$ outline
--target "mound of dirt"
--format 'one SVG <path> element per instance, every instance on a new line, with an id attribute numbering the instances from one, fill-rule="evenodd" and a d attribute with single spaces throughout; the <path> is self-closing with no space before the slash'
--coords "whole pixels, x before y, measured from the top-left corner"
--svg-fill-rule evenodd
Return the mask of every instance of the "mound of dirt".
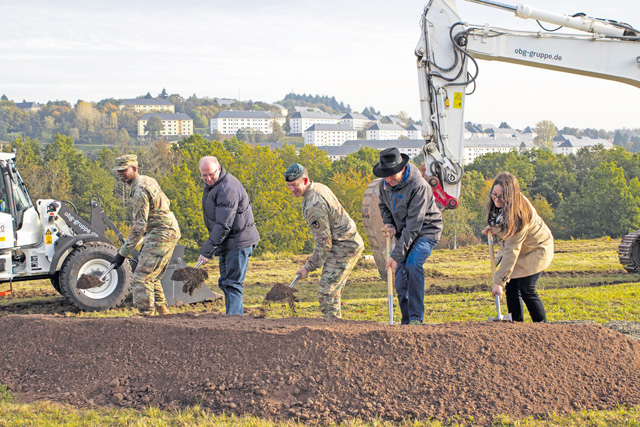
<path id="1" fill-rule="evenodd" d="M 464 322 L 418 326 L 392 326 L 371 322 L 295 318 L 289 319 L 266 319 L 208 314 L 197 316 L 183 314 L 152 318 L 106 318 L 93 319 L 11 315 L 0 318 L 0 358 L 11 368 L 0 371 L 0 382 L 16 392 L 20 400 L 48 399 L 82 405 L 112 405 L 141 408 L 151 404 L 168 409 L 197 403 L 217 413 L 224 411 L 281 420 L 292 418 L 322 423 L 352 419 L 379 417 L 383 419 L 474 417 L 475 421 L 489 422 L 497 413 L 517 417 L 589 409 L 615 408 L 620 404 L 640 404 L 640 343 L 599 325 Z"/>

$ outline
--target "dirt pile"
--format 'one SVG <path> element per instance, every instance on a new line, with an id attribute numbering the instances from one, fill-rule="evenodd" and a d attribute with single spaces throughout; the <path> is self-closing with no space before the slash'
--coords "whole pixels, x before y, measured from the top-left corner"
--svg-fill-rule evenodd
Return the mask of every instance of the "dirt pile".
<path id="1" fill-rule="evenodd" d="M 264 319 L 208 314 L 199 316 L 173 315 L 157 318 L 111 318 L 91 319 L 12 315 L 0 318 L 0 358 L 12 368 L 0 371 L 0 382 L 10 387 L 22 400 L 48 399 L 73 403 L 141 407 L 151 404 L 164 408 L 200 404 L 216 412 L 248 413 L 272 419 L 295 418 L 323 423 L 359 417 L 365 419 L 376 416 L 396 421 L 408 417 L 445 419 L 456 415 L 485 421 L 500 413 L 516 417 L 582 409 L 614 408 L 620 404 L 640 404 L 640 343 L 598 325 L 534 324 L 467 322 L 419 326 L 392 326 L 370 322 L 311 319 Z"/>

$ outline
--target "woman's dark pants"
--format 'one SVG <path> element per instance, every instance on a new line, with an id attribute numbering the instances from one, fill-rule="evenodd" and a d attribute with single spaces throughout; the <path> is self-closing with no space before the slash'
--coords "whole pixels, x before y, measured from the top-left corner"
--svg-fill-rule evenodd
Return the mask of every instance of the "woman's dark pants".
<path id="1" fill-rule="evenodd" d="M 533 275 L 521 278 L 511 279 L 506 285 L 506 296 L 508 311 L 511 313 L 513 321 L 524 322 L 524 314 L 523 302 L 526 305 L 533 322 L 546 322 L 546 315 L 544 306 L 536 289 L 537 283 L 541 273 L 540 272 Z"/>

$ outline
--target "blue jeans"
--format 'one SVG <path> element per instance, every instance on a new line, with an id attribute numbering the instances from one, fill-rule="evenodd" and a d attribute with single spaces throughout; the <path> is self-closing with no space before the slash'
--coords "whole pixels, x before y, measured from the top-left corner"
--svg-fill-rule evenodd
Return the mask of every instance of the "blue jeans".
<path id="1" fill-rule="evenodd" d="M 398 300 L 402 316 L 401 320 L 401 324 L 408 324 L 412 320 L 416 320 L 423 321 L 424 313 L 424 283 L 425 279 L 423 265 L 437 243 L 437 241 L 424 237 L 420 237 L 414 243 L 405 259 L 398 263 L 395 276 L 395 286 L 398 296 Z"/>
<path id="2" fill-rule="evenodd" d="M 246 274 L 249 258 L 255 246 L 249 246 L 249 247 L 237 250 L 231 250 L 219 256 L 219 264 L 220 276 L 218 281 L 219 287 L 224 292 L 226 314 L 231 315 L 243 315 L 243 282 Z"/>

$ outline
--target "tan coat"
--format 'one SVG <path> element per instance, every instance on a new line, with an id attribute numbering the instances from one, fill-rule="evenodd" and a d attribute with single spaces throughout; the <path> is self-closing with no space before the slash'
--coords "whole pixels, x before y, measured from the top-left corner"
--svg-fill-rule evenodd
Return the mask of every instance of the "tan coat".
<path id="1" fill-rule="evenodd" d="M 494 284 L 502 285 L 514 278 L 526 277 L 542 271 L 550 265 L 554 254 L 554 241 L 550 230 L 531 205 L 533 212 L 532 220 L 518 232 L 504 241 L 503 237 L 504 233 L 500 227 L 492 226 L 493 233 L 499 238 L 500 245 L 496 260 L 499 266 L 493 279 Z"/>

